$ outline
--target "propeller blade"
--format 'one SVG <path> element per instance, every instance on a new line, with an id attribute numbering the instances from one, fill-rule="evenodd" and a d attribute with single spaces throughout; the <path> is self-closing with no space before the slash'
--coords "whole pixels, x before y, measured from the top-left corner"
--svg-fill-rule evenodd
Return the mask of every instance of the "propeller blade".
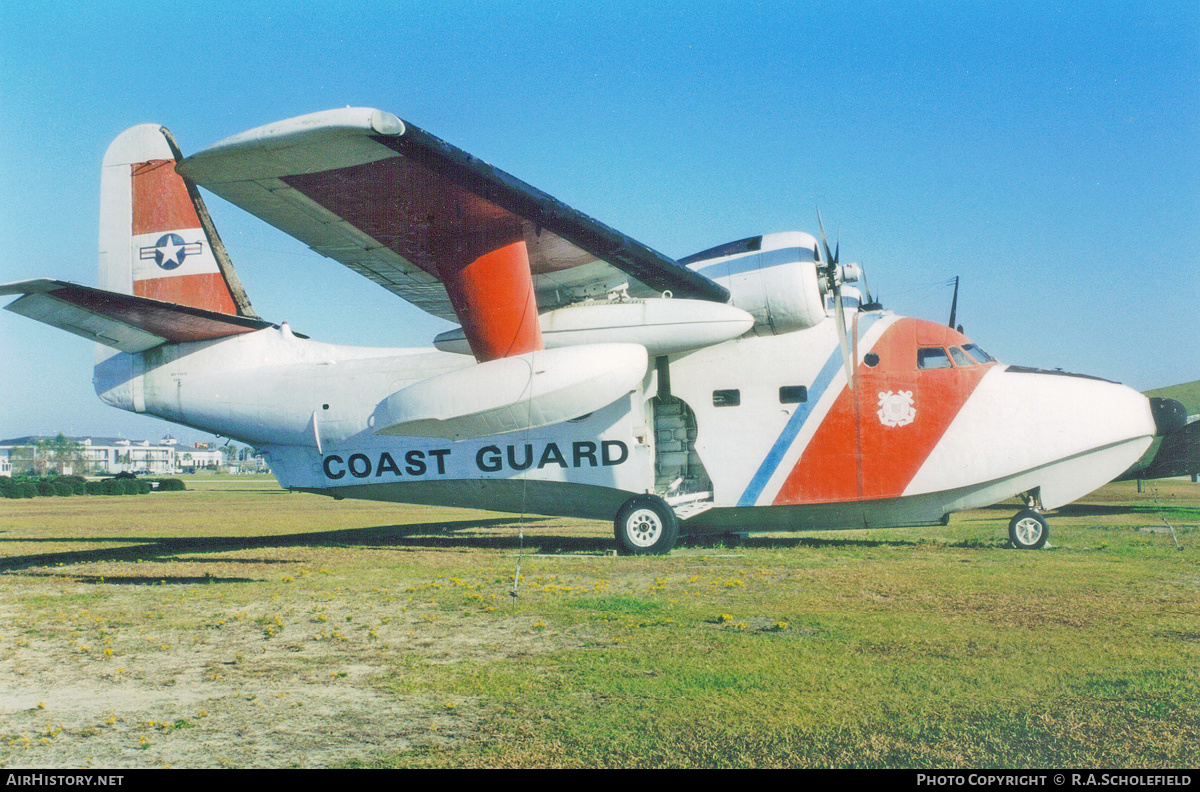
<path id="1" fill-rule="evenodd" d="M 845 316 L 840 287 L 835 290 L 834 297 L 835 315 L 837 324 L 838 336 L 847 378 L 847 383 L 853 393 L 855 388 L 854 377 L 854 368 L 851 349 L 846 328 Z"/>
<path id="2" fill-rule="evenodd" d="M 854 390 L 854 368 L 851 349 L 846 329 L 845 314 L 841 290 L 841 281 L 837 264 L 837 253 L 831 253 L 821 215 L 818 208 L 818 221 L 824 253 L 825 276 L 829 289 L 833 297 L 839 342 L 848 383 L 852 391 Z"/>
<path id="3" fill-rule="evenodd" d="M 826 265 L 832 265 L 836 263 L 836 260 L 831 253 L 828 242 L 821 215 L 819 209 L 817 210 L 818 220 L 822 241 L 825 256 L 824 256 Z"/>

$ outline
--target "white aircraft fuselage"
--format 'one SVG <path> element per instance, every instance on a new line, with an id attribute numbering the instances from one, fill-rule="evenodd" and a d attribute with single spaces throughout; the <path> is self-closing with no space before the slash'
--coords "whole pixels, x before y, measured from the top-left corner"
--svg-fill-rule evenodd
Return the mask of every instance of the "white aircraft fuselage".
<path id="1" fill-rule="evenodd" d="M 461 441 L 376 434 L 388 397 L 408 385 L 475 364 L 471 357 L 432 349 L 365 348 L 327 344 L 296 336 L 286 325 L 213 341 L 163 346 L 145 353 L 116 355 L 96 367 L 96 391 L 106 403 L 247 442 L 264 453 L 283 487 L 345 497 L 608 519 L 631 493 L 659 492 L 674 498 L 711 491 L 710 508 L 684 522 L 685 531 L 874 527 L 936 523 L 951 512 L 975 508 L 1038 488 L 1046 509 L 1068 503 L 1117 476 L 1145 452 L 1156 430 L 1146 398 L 1130 388 L 1094 378 L 1017 369 L 995 362 L 926 370 L 915 367 L 916 349 L 941 346 L 952 329 L 877 311 L 851 314 L 858 329 L 859 378 L 853 395 L 846 383 L 832 321 L 782 335 L 748 336 L 669 358 L 628 395 L 591 414 L 547 427 Z M 879 357 L 909 355 L 915 364 L 899 372 L 862 362 L 873 350 Z M 899 416 L 880 415 L 888 393 L 901 400 Z"/>

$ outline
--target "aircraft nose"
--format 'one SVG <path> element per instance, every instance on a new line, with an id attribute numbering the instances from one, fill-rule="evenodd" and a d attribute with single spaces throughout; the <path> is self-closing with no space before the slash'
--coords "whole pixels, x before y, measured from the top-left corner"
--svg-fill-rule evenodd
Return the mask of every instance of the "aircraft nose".
<path id="1" fill-rule="evenodd" d="M 1180 431 L 1187 423 L 1187 410 L 1181 402 L 1173 399 L 1157 397 L 1151 397 L 1149 401 L 1156 430 L 1155 435 L 1161 437 Z"/>
<path id="2" fill-rule="evenodd" d="M 976 482 L 995 482 L 992 489 L 1002 497 L 1039 487 L 1045 508 L 1051 509 L 1078 498 L 1120 475 L 1136 462 L 1149 446 L 1156 429 L 1149 398 L 1129 387 L 1093 377 L 1014 366 L 996 367 L 984 376 L 906 492 L 920 492 L 969 487 Z"/>

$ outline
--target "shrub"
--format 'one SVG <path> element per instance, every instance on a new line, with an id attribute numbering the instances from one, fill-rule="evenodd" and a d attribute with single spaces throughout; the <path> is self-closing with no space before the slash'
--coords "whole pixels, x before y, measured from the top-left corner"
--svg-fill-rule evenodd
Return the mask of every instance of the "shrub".
<path id="1" fill-rule="evenodd" d="M 74 495 L 74 489 L 71 482 L 65 481 L 60 479 L 52 482 L 52 485 L 55 495 L 65 497 Z"/>
<path id="2" fill-rule="evenodd" d="M 103 494 L 103 482 L 98 480 L 96 481 L 86 481 L 85 486 L 86 494 L 91 495 L 99 495 Z"/>
<path id="3" fill-rule="evenodd" d="M 33 498 L 38 496 L 38 489 L 37 485 L 31 482 L 24 482 L 19 485 L 20 487 L 21 497 L 28 498 Z"/>
<path id="4" fill-rule="evenodd" d="M 122 488 L 123 494 L 138 494 L 139 489 L 138 485 L 139 483 L 136 479 L 130 478 L 119 480 Z"/>
<path id="5" fill-rule="evenodd" d="M 179 479 L 170 478 L 166 479 L 159 479 L 158 492 L 173 491 L 182 491 L 186 490 L 185 483 Z"/>
<path id="6" fill-rule="evenodd" d="M 138 489 L 136 494 L 147 494 L 151 492 L 152 488 L 150 482 L 145 480 L 138 480 L 137 483 Z"/>
<path id="7" fill-rule="evenodd" d="M 50 480 L 41 479 L 34 485 L 36 489 L 36 494 L 42 496 L 53 496 L 55 492 L 53 485 Z"/>
<path id="8" fill-rule="evenodd" d="M 101 482 L 102 486 L 101 492 L 106 495 L 121 495 L 125 493 L 123 482 L 117 479 L 106 479 Z"/>
<path id="9" fill-rule="evenodd" d="M 68 483 L 71 486 L 73 494 L 81 495 L 86 493 L 86 479 L 81 476 L 75 475 L 68 475 L 57 478 L 56 481 Z"/>

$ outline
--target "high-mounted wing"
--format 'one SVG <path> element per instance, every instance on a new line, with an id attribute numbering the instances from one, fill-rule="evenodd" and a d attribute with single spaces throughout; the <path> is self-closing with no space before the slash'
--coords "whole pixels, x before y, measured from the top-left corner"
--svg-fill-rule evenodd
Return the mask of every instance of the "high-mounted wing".
<path id="1" fill-rule="evenodd" d="M 651 297 L 668 290 L 676 297 L 726 302 L 727 289 L 502 171 L 385 112 L 363 107 L 317 113 L 268 125 L 231 137 L 182 161 L 178 172 L 436 316 L 460 321 L 478 358 L 489 359 L 541 348 L 535 313 L 610 292 L 627 283 L 630 297 Z"/>

